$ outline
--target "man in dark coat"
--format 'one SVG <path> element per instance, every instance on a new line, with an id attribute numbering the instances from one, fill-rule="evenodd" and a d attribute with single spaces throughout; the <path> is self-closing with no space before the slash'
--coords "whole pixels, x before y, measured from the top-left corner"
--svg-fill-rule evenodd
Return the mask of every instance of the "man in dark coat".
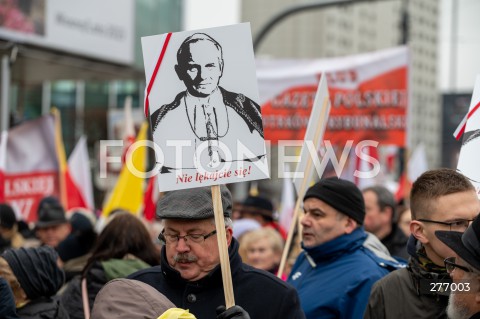
<path id="1" fill-rule="evenodd" d="M 408 260 L 408 254 L 406 249 L 408 238 L 398 226 L 395 220 L 395 213 L 396 203 L 393 195 L 385 186 L 376 185 L 363 189 L 362 191 L 365 202 L 365 209 L 366 213 L 364 222 L 365 230 L 372 233 L 380 239 L 382 243 L 386 246 L 392 256 Z"/>
<path id="2" fill-rule="evenodd" d="M 164 229 L 158 238 L 165 241 L 161 254 L 161 265 L 137 272 L 128 278 L 148 283 L 162 293 L 178 307 L 188 309 L 199 319 L 216 319 L 216 307 L 226 304 L 224 295 L 212 203 L 211 191 L 209 187 L 167 192 L 158 204 L 157 216 L 163 220 Z M 235 301 L 236 305 L 217 317 L 218 318 L 231 318 L 272 319 L 285 318 L 294 319 L 305 318 L 296 292 L 291 286 L 265 271 L 255 269 L 242 263 L 238 253 L 238 243 L 233 237 L 230 217 L 232 206 L 231 195 L 226 187 L 222 186 L 222 202 L 226 223 L 226 233 Z M 226 315 L 226 313 L 238 313 L 238 316 Z"/>
<path id="3" fill-rule="evenodd" d="M 450 279 L 444 264 L 444 259 L 455 254 L 452 250 L 435 236 L 435 232 L 439 230 L 464 232 L 471 221 L 477 216 L 480 209 L 480 204 L 474 187 L 466 177 L 454 170 L 448 169 L 437 169 L 423 173 L 413 184 L 410 197 L 412 218 L 410 226 L 411 234 L 407 249 L 410 256 L 408 267 L 391 273 L 379 281 L 373 286 L 364 318 L 369 319 L 434 318 L 438 319 L 447 318 L 446 310 L 449 295 L 447 291 L 432 290 L 429 283 L 442 282 L 447 283 Z"/>

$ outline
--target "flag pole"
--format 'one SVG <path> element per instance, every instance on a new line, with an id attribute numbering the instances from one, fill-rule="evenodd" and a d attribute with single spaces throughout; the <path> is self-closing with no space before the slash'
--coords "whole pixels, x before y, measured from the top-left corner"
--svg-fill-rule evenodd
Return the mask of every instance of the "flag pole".
<path id="1" fill-rule="evenodd" d="M 218 185 L 211 186 L 212 200 L 213 205 L 215 222 L 217 233 L 217 240 L 219 251 L 221 269 L 224 291 L 226 306 L 227 309 L 235 305 L 232 280 L 231 273 L 228 251 L 226 239 L 226 234 L 222 202 L 221 197 L 220 186 Z"/>
<path id="2" fill-rule="evenodd" d="M 56 107 L 52 107 L 51 112 L 54 116 L 55 126 L 55 144 L 57 156 L 58 163 L 59 169 L 58 167 L 59 187 L 60 201 L 65 209 L 69 208 L 68 207 L 68 202 L 66 184 L 65 175 L 67 168 L 67 164 L 65 150 L 62 137 L 62 130 L 60 113 Z"/>

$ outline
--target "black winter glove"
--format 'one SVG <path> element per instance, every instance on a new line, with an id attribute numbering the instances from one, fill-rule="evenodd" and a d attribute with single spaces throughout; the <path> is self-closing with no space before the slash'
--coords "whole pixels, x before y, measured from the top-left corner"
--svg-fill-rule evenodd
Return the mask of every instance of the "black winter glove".
<path id="1" fill-rule="evenodd" d="M 241 307 L 237 305 L 234 306 L 228 309 L 227 310 L 225 306 L 220 306 L 216 308 L 216 311 L 217 315 L 216 319 L 250 319 L 250 317 L 248 313 Z"/>

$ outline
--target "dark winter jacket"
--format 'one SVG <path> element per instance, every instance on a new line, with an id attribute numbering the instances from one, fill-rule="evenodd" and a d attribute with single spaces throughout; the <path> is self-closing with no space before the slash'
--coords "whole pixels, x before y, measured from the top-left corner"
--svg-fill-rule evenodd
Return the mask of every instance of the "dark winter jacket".
<path id="1" fill-rule="evenodd" d="M 392 256 L 401 258 L 408 261 L 409 256 L 407 252 L 407 244 L 408 238 L 399 227 L 393 224 L 391 233 L 387 237 L 383 238 L 381 242 L 386 246 Z"/>
<path id="2" fill-rule="evenodd" d="M 43 297 L 35 300 L 18 309 L 17 310 L 18 317 L 21 319 L 70 319 L 69 315 L 57 298 L 51 298 Z"/>
<path id="3" fill-rule="evenodd" d="M 298 257 L 293 267 L 288 280 L 298 291 L 303 309 L 307 318 L 312 319 L 319 319 L 338 318 L 342 319 L 353 318 L 362 318 L 365 310 L 372 285 L 389 272 L 385 263 L 364 246 L 367 235 L 362 228 L 358 228 L 350 234 L 345 234 L 330 241 L 312 248 L 304 247 L 304 251 Z"/>
<path id="4" fill-rule="evenodd" d="M 446 308 L 448 304 L 448 293 L 434 293 L 430 291 L 430 282 L 447 282 L 451 280 L 446 272 L 429 272 L 423 271 L 415 264 L 418 264 L 418 257 L 415 252 L 415 248 L 416 242 L 412 236 L 410 241 L 414 247 L 408 249 L 411 256 L 408 268 L 398 270 L 391 273 L 379 281 L 373 286 L 364 318 L 369 319 L 401 319 L 406 318 L 417 319 L 446 319 Z"/>
<path id="5" fill-rule="evenodd" d="M 235 303 L 245 309 L 250 315 L 250 319 L 278 319 L 282 318 L 295 319 L 305 318 L 301 309 L 297 293 L 290 285 L 280 280 L 271 274 L 243 264 L 238 253 L 238 242 L 233 238 L 229 249 L 229 253 L 233 286 Z M 219 265 L 205 277 L 197 281 L 191 282 L 184 280 L 176 270 L 169 266 L 166 257 L 165 246 L 161 255 L 161 265 L 137 272 L 128 278 L 148 283 L 162 293 L 179 308 L 187 309 L 199 319 L 211 319 L 216 318 L 215 308 L 221 305 L 225 305 L 221 271 Z"/>
<path id="6" fill-rule="evenodd" d="M 149 265 L 137 259 L 136 260 L 126 259 L 112 259 L 105 262 L 95 262 L 87 273 L 86 277 L 87 281 L 87 288 L 89 299 L 90 310 L 92 309 L 96 296 L 101 289 L 109 280 L 117 278 L 125 277 L 135 271 L 148 267 Z M 84 319 L 84 312 L 82 300 L 81 277 L 77 276 L 71 280 L 67 287 L 61 296 L 61 302 L 70 315 L 71 319 Z"/>
<path id="7" fill-rule="evenodd" d="M 14 298 L 13 293 L 8 283 L 4 278 L 0 277 L 0 318 L 7 319 L 18 319 L 18 316 L 16 314 L 16 307 Z"/>

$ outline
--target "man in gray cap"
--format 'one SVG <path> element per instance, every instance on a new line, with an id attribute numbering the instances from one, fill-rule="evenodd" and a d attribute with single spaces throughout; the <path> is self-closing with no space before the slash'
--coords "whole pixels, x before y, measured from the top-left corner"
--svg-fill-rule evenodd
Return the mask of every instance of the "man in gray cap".
<path id="1" fill-rule="evenodd" d="M 447 314 L 450 319 L 480 319 L 480 217 L 477 217 L 464 233 L 453 231 L 436 231 L 435 234 L 441 241 L 454 251 L 457 256 L 451 257 L 445 259 L 445 268 L 453 280 L 453 282 L 450 287 L 451 292 L 447 309 Z"/>
<path id="2" fill-rule="evenodd" d="M 301 309 L 297 292 L 289 285 L 268 273 L 243 264 L 238 253 L 239 243 L 232 237 L 232 222 L 230 218 L 232 207 L 231 194 L 225 186 L 221 186 L 221 193 L 226 229 L 226 234 L 235 301 L 237 305 L 227 310 L 223 309 L 215 311 L 217 307 L 225 304 L 225 300 L 220 265 L 219 251 L 217 242 L 211 191 L 210 187 L 167 192 L 159 201 L 157 207 L 157 217 L 162 219 L 164 229 L 158 238 L 166 243 L 161 252 L 161 265 L 134 273 L 129 278 L 144 282 L 152 286 L 162 293 L 178 307 L 189 310 L 199 319 L 256 318 L 269 319 L 287 318 L 292 319 L 305 318 Z"/>

